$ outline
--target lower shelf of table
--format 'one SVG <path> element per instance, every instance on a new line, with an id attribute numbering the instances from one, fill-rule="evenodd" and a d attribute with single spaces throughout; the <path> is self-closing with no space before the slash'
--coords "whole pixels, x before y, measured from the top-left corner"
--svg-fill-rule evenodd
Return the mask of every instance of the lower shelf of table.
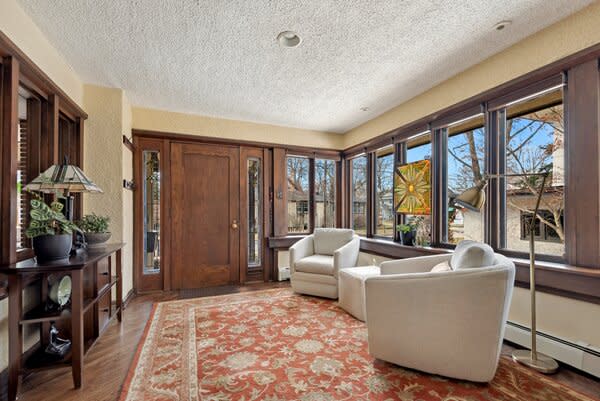
<path id="1" fill-rule="evenodd" d="M 45 347 L 37 346 L 37 349 L 30 354 L 23 362 L 22 366 L 22 370 L 24 373 L 41 370 L 55 368 L 62 365 L 70 367 L 71 363 L 72 354 L 70 350 L 64 357 L 60 358 L 55 356 L 49 355 L 45 353 Z M 90 339 L 84 342 L 84 355 L 93 345 L 96 339 Z"/>
<path id="2" fill-rule="evenodd" d="M 62 366 L 71 366 L 72 352 L 70 351 L 62 358 L 50 355 L 45 353 L 45 347 L 38 344 L 33 350 L 23 355 L 24 358 L 21 366 L 22 373 L 27 373 L 41 370 L 50 369 Z M 84 342 L 84 356 L 85 356 L 102 334 L 115 317 L 116 318 L 120 308 L 113 302 L 111 305 L 110 317 L 105 326 L 98 328 L 99 332 L 97 337 L 88 338 Z"/>

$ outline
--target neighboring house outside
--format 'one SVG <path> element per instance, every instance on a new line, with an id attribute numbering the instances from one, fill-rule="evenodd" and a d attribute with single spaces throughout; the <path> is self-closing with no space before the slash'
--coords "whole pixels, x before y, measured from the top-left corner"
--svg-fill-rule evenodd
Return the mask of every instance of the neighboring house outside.
<path id="1" fill-rule="evenodd" d="M 308 195 L 302 191 L 290 189 L 287 194 L 288 222 L 288 232 L 305 232 L 309 231 L 309 206 Z M 315 196 L 315 223 L 316 227 L 335 227 L 335 207 L 334 202 L 326 206 L 323 194 L 316 193 Z"/>
<path id="2" fill-rule="evenodd" d="M 516 207 L 507 206 L 507 213 L 506 221 L 507 233 L 507 249 L 524 252 L 529 252 L 529 241 L 528 232 L 525 226 L 527 225 L 529 217 Z M 462 218 L 463 224 L 456 224 L 452 228 L 455 242 L 466 239 L 482 241 L 483 237 L 483 214 L 470 210 L 464 209 L 456 213 L 462 213 Z M 552 229 L 541 223 L 537 220 L 536 227 L 536 253 L 552 255 L 564 255 L 564 244 Z M 522 208 L 533 209 L 536 199 L 531 193 L 521 193 L 515 194 L 509 194 L 511 201 Z M 550 198 L 557 189 L 550 188 L 545 194 L 542 200 L 542 206 L 546 197 Z M 461 219 L 457 216 L 455 223 L 459 223 Z"/>
<path id="3" fill-rule="evenodd" d="M 514 187 L 507 189 L 507 199 L 515 205 L 507 205 L 506 225 L 507 229 L 507 249 L 525 252 L 529 252 L 529 241 L 527 225 L 530 214 L 524 213 L 520 209 L 533 210 L 535 206 L 536 196 L 529 191 Z M 552 158 L 552 179 L 547 184 L 540 206 L 541 213 L 546 217 L 550 216 L 547 205 L 556 204 L 557 199 L 564 204 L 564 200 L 560 199 L 564 193 L 564 144 L 563 133 L 559 130 L 554 130 Z M 455 243 L 462 239 L 483 240 L 482 213 L 475 212 L 467 209 L 457 210 L 457 220 L 451 228 Z M 538 219 L 536 223 L 536 253 L 543 254 L 563 256 L 565 251 L 564 243 L 552 228 L 543 223 Z M 462 219 L 458 215 L 462 213 Z"/>

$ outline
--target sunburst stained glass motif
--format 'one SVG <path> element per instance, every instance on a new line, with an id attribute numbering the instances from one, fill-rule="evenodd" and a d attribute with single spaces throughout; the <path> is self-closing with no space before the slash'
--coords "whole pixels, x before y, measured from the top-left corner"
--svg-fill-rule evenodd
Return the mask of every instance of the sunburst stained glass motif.
<path id="1" fill-rule="evenodd" d="M 431 164 L 430 160 L 422 160 L 416 162 L 397 166 L 395 173 L 395 183 L 394 187 L 396 203 L 395 208 L 398 213 L 403 213 L 415 215 L 429 215 L 431 211 Z"/>

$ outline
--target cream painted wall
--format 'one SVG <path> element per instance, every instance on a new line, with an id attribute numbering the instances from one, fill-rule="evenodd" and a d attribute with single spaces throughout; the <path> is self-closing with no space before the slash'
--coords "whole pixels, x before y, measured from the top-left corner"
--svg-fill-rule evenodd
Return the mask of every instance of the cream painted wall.
<path id="1" fill-rule="evenodd" d="M 301 146 L 308 146 L 329 149 L 343 149 L 343 135 L 331 133 L 307 130 L 264 124 L 224 119 L 152 109 L 134 107 L 132 111 L 133 117 L 133 128 L 183 134 L 272 143 Z"/>
<path id="2" fill-rule="evenodd" d="M 123 297 L 125 298 L 129 291 L 133 289 L 133 195 L 133 191 L 122 188 L 122 208 L 123 212 L 122 229 L 122 239 L 126 244 L 123 253 Z M 132 122 L 131 103 L 125 94 L 123 94 L 122 109 L 122 134 L 131 138 Z M 133 153 L 125 146 L 121 143 L 122 155 L 122 173 L 121 178 L 129 181 L 133 181 Z"/>
<path id="3" fill-rule="evenodd" d="M 83 103 L 83 86 L 82 81 L 70 65 L 65 61 L 60 53 L 53 47 L 40 30 L 26 13 L 22 9 L 15 0 L 1 0 L 0 11 L 0 30 L 5 34 L 57 84 L 73 100 L 81 106 Z"/>
<path id="4" fill-rule="evenodd" d="M 84 85 L 84 107 L 90 117 L 85 122 L 84 141 L 84 171 L 105 192 L 101 194 L 85 194 L 84 199 L 84 213 L 94 213 L 110 217 L 111 242 L 127 242 L 123 255 L 123 293 L 124 297 L 132 288 L 132 272 L 133 200 L 131 191 L 124 190 L 122 186 L 123 177 L 132 180 L 132 155 L 122 142 L 122 134 L 130 135 L 131 129 L 131 109 L 129 101 L 121 89 L 109 88 L 90 85 Z"/>
<path id="5" fill-rule="evenodd" d="M 600 2 L 596 2 L 577 13 L 527 38 L 427 91 L 344 134 L 344 149 L 407 124 L 516 78 L 600 42 Z"/>
<path id="6" fill-rule="evenodd" d="M 14 0 L 1 0 L 0 11 L 0 30 L 6 35 L 60 87 L 79 105 L 83 105 L 83 86 L 79 77 L 70 66 L 44 36 L 39 29 Z M 0 301 L 0 372 L 7 367 L 8 351 L 8 300 Z M 36 326 L 32 325 L 27 328 L 24 334 L 25 339 L 24 348 L 28 348 L 37 342 L 39 332 Z M 24 298 L 25 302 L 24 309 L 28 308 L 30 304 L 37 302 L 36 294 L 40 292 L 33 288 Z"/>

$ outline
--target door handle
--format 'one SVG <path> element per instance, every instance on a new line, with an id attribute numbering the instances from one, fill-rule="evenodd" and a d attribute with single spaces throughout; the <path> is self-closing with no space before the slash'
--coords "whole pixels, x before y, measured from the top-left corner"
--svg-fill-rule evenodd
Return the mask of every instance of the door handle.
<path id="1" fill-rule="evenodd" d="M 238 227 L 238 223 L 237 220 L 234 219 L 231 226 L 234 230 L 237 230 L 239 226 Z"/>

